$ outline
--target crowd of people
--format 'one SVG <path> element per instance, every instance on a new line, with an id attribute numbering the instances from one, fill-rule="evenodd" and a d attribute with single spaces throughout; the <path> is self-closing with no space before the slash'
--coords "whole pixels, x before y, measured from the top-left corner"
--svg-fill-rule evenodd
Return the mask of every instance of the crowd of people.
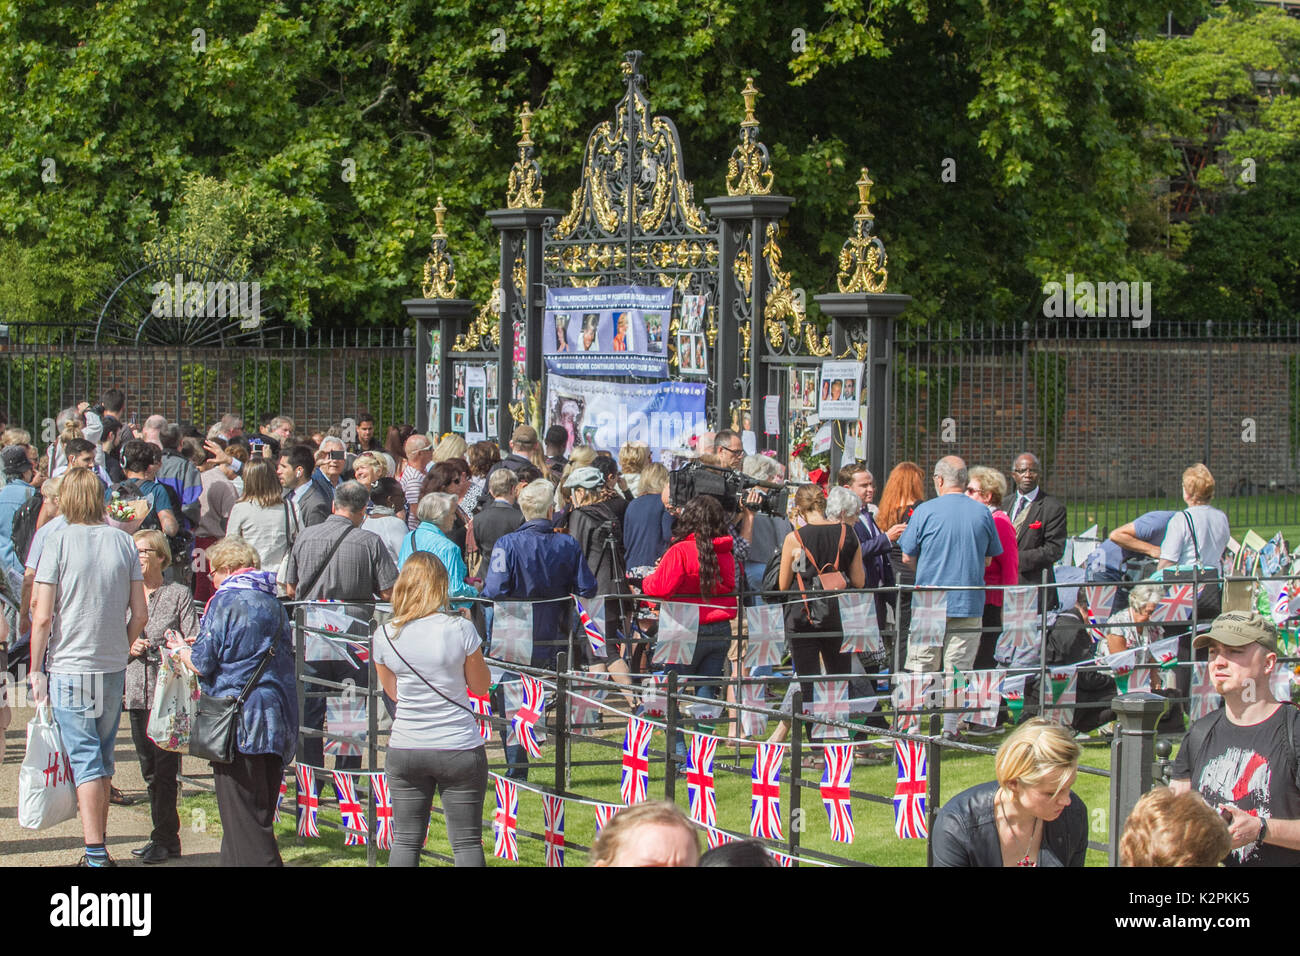
<path id="1" fill-rule="evenodd" d="M 1030 452 L 1015 459 L 1011 476 L 949 456 L 933 465 L 929 494 L 923 468 L 907 461 L 892 468 L 877 500 L 875 475 L 860 461 L 847 464 L 829 481 L 792 487 L 787 510 L 763 507 L 764 489 L 782 485 L 784 467 L 770 455 L 747 455 L 738 432 L 705 433 L 674 457 L 746 476 L 747 493 L 685 495 L 657 449 L 571 447 L 564 428 L 515 427 L 506 448 L 392 425 L 381 441 L 372 415 L 358 415 L 355 436 L 334 428 L 305 435 L 286 415 L 268 416 L 254 427 L 229 414 L 207 428 L 131 414 L 121 389 L 60 414 L 57 439 L 42 451 L 21 428 L 0 435 L 0 575 L 10 666 L 27 661 L 34 699 L 51 703 L 77 783 L 88 866 L 113 865 L 104 846 L 109 804 L 129 800 L 112 786 L 115 740 L 122 710 L 127 710 L 154 817 L 151 840 L 135 852 L 150 864 L 182 853 L 176 803 L 179 758 L 150 740 L 145 730 L 160 667 L 188 667 L 206 695 L 242 700 L 232 761 L 214 765 L 225 864 L 278 864 L 272 821 L 284 768 L 292 761 L 323 768 L 326 700 L 312 695 L 299 715 L 288 602 L 328 602 L 342 636 L 369 645 L 393 725 L 386 758 L 396 821 L 391 865 L 416 865 L 435 790 L 440 792 L 458 865 L 482 865 L 481 829 L 488 763 L 465 695 L 487 696 L 496 601 L 531 601 L 532 667 L 552 668 L 560 651 L 574 650 L 578 665 L 613 678 L 636 714 L 656 626 L 652 598 L 699 605 L 693 657 L 676 668 L 699 697 L 714 697 L 720 676 L 745 677 L 737 620 L 744 604 L 781 603 L 792 669 L 808 701 L 816 675 L 852 673 L 836 591 L 872 588 L 887 653 L 860 655 L 861 673 L 884 674 L 896 646 L 912 673 L 994 668 L 1005 587 L 1051 583 L 1066 545 L 1066 507 L 1040 486 L 1041 464 Z M 1226 707 L 1208 733 L 1194 724 L 1175 768 L 1176 779 L 1224 810 L 1238 862 L 1300 860 L 1300 765 L 1271 725 L 1288 728 L 1292 713 L 1262 691 L 1248 702 L 1238 689 L 1276 667 L 1276 637 L 1255 621 L 1218 623 L 1206 633 L 1150 620 L 1160 589 L 1133 572 L 1197 569 L 1213 579 L 1198 596 L 1198 617 L 1207 624 L 1218 617 L 1228 518 L 1213 506 L 1214 478 L 1202 464 L 1183 473 L 1184 510 L 1150 512 L 1115 530 L 1088 559 L 1089 580 L 1124 582 L 1123 597 L 1098 641 L 1082 592 L 1073 607 L 1058 607 L 1055 587 L 1038 591 L 1049 665 L 1077 663 L 1178 634 L 1181 663 L 1203 649 Z M 1068 795 L 1074 736 L 1107 724 L 1111 714 L 1080 707 L 1069 731 L 1037 721 L 1017 732 L 1017 754 L 998 760 L 998 782 L 948 803 L 935 859 L 978 865 L 1079 863 L 1082 805 Z M 369 667 L 335 641 L 309 639 L 301 673 L 337 687 L 367 688 Z M 1223 786 L 1222 762 L 1239 753 L 1260 757 L 1291 789 L 1257 794 L 1252 808 Z M 936 647 L 909 643 L 913 588 L 945 589 L 943 635 Z M 1079 701 L 1108 701 L 1115 682 L 1100 668 L 1079 686 Z M 603 657 L 586 639 L 570 595 L 580 596 L 606 639 Z M 373 603 L 392 601 L 392 618 L 369 640 Z M 980 731 L 947 712 L 943 734 L 953 740 Z M 1179 667 L 1168 682 L 1170 697 L 1187 697 L 1189 668 Z M 511 776 L 528 776 L 525 748 L 508 749 Z M 1175 704 L 1164 727 L 1181 733 L 1186 719 Z M 596 857 L 616 859 L 612 827 Z M 338 756 L 336 770 L 358 769 L 359 757 Z"/>

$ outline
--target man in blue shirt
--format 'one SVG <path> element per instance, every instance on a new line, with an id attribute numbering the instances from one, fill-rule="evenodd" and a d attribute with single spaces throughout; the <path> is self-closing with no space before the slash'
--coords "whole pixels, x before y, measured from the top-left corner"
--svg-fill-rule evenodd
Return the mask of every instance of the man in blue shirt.
<path id="1" fill-rule="evenodd" d="M 936 463 L 933 478 L 938 496 L 917 506 L 899 542 L 904 562 L 916 566 L 916 586 L 936 588 L 967 587 L 971 590 L 954 590 L 946 593 L 946 628 L 943 648 L 909 645 L 906 669 L 913 672 L 935 672 L 941 669 L 966 672 L 972 668 L 978 648 L 984 602 L 984 567 L 1003 551 L 989 508 L 964 494 L 969 475 L 963 459 L 950 455 Z M 945 736 L 955 733 L 958 714 L 944 714 Z M 913 628 L 917 625 L 914 611 Z"/>
<path id="2" fill-rule="evenodd" d="M 1104 542 L 1088 556 L 1086 565 L 1087 579 L 1091 581 L 1106 581 L 1117 582 L 1124 580 L 1124 561 L 1145 555 L 1158 560 L 1160 554 L 1160 548 L 1168 524 L 1177 511 L 1152 511 L 1143 514 L 1133 521 L 1113 530 Z"/>

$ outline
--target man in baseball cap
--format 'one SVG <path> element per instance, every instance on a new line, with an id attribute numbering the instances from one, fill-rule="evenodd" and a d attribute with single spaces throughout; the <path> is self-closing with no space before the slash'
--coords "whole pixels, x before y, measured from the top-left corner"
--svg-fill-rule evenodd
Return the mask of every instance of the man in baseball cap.
<path id="1" fill-rule="evenodd" d="M 1196 637 L 1193 647 L 1209 651 L 1203 680 L 1198 672 L 1194 677 L 1193 693 L 1208 693 L 1207 682 L 1223 698 L 1223 707 L 1191 724 L 1172 768 L 1171 788 L 1179 793 L 1194 788 L 1228 821 L 1233 847 L 1224 865 L 1300 866 L 1300 763 L 1296 749 L 1300 711 L 1290 703 L 1289 681 L 1285 681 L 1285 702 L 1277 700 L 1272 681 L 1279 671 L 1276 626 L 1255 611 L 1224 613 L 1216 618 L 1209 632 Z"/>

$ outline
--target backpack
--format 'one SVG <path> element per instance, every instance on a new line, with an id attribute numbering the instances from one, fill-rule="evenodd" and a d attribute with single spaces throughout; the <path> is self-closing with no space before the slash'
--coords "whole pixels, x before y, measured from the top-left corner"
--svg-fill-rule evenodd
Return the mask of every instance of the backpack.
<path id="1" fill-rule="evenodd" d="M 25 563 L 33 537 L 37 529 L 37 523 L 44 499 L 42 494 L 38 489 L 20 506 L 13 519 L 11 536 L 16 556 Z"/>

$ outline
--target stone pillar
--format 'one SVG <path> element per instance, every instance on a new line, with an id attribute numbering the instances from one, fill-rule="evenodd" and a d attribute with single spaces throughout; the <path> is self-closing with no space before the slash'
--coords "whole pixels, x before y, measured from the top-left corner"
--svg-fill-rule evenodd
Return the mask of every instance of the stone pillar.
<path id="1" fill-rule="evenodd" d="M 461 299 L 409 299 L 402 302 L 409 316 L 416 320 L 416 355 L 417 377 L 420 399 L 417 403 L 416 431 L 432 433 L 436 438 L 450 429 L 451 383 L 452 376 L 448 357 L 452 342 L 462 326 L 471 316 L 475 307 L 473 301 Z M 433 365 L 438 370 L 437 407 L 436 419 L 431 420 L 426 381 L 426 365 Z"/>

